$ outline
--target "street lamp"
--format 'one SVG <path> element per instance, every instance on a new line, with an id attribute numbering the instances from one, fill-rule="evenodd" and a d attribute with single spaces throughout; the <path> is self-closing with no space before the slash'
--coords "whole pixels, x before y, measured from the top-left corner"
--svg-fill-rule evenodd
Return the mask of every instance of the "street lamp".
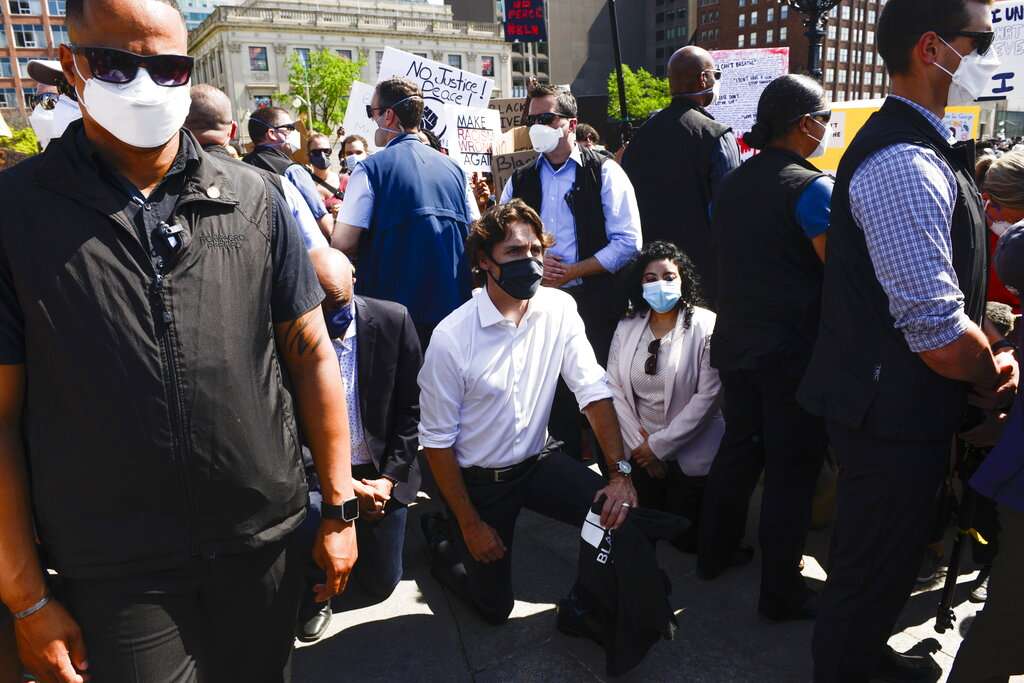
<path id="1" fill-rule="evenodd" d="M 840 3 L 840 0 L 786 0 L 788 4 L 803 15 L 804 19 L 803 23 L 807 30 L 805 34 L 809 41 L 808 64 L 808 70 L 813 77 L 820 81 L 823 75 L 821 64 L 822 43 L 825 36 L 825 27 L 828 19 L 827 14 Z"/>

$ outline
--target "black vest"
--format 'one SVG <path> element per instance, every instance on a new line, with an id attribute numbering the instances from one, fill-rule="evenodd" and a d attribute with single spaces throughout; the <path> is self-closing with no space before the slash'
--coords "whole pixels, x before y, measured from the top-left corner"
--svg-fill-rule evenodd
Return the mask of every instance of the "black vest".
<path id="1" fill-rule="evenodd" d="M 809 240 L 795 218 L 796 205 L 802 193 L 813 181 L 825 175 L 804 159 L 788 151 L 769 149 L 749 160 L 723 180 L 712 223 L 718 255 L 719 276 L 717 320 L 711 358 L 713 366 L 720 370 L 756 368 L 760 359 L 782 353 L 808 359 L 818 331 L 823 267 Z"/>
<path id="2" fill-rule="evenodd" d="M 692 259 L 701 278 L 703 291 L 707 300 L 713 304 L 717 297 L 717 266 L 710 226 L 709 209 L 713 200 L 710 175 L 712 157 L 721 146 L 721 138 L 732 129 L 714 120 L 703 108 L 685 98 L 677 96 L 669 107 L 653 116 L 636 133 L 624 155 L 622 164 L 635 189 L 645 244 L 660 240 L 674 243 Z"/>
<path id="3" fill-rule="evenodd" d="M 954 434 L 963 417 L 967 385 L 935 374 L 908 346 L 889 311 L 888 299 L 875 274 L 862 230 L 855 222 L 850 209 L 849 186 L 854 173 L 869 156 L 882 148 L 902 142 L 931 149 L 948 163 L 957 180 L 958 192 L 951 228 L 953 264 L 965 301 L 965 313 L 980 325 L 984 312 L 987 263 L 984 211 L 973 176 L 974 145 L 951 147 L 925 118 L 908 105 L 891 97 L 858 134 L 841 162 L 833 198 L 823 296 L 822 320 L 818 340 L 798 397 L 809 411 L 883 438 L 923 440 L 946 440 Z"/>
<path id="4" fill-rule="evenodd" d="M 299 164 L 279 150 L 269 147 L 257 147 L 241 159 L 246 163 L 274 174 L 283 176 L 287 169 L 294 165 L 299 165 Z"/>
<path id="5" fill-rule="evenodd" d="M 580 148 L 582 167 L 578 169 L 572 191 L 567 198 L 574 219 L 579 262 L 592 257 L 609 243 L 601 198 L 602 180 L 602 167 L 607 158 L 585 149 Z M 613 274 L 602 274 L 585 278 L 580 286 L 583 294 L 580 304 L 580 313 L 587 326 L 587 335 L 602 366 L 606 363 L 612 335 L 625 304 L 621 289 L 617 287 Z M 540 214 L 543 195 L 537 157 L 534 161 L 515 171 L 511 178 L 513 197 L 521 199 Z"/>

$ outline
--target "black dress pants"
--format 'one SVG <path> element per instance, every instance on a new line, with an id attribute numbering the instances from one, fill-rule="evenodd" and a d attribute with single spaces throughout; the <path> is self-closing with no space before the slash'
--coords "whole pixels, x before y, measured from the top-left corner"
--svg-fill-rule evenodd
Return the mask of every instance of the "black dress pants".
<path id="1" fill-rule="evenodd" d="M 936 502 L 949 461 L 951 440 L 924 442 L 887 440 L 831 422 L 827 431 L 839 463 L 836 517 L 833 528 L 827 569 L 828 577 L 819 605 L 813 640 L 815 682 L 822 683 L 844 682 L 859 683 L 870 680 L 900 613 L 912 591 L 929 534 Z"/>
<path id="2" fill-rule="evenodd" d="M 696 552 L 700 516 L 707 476 L 689 476 L 682 472 L 676 462 L 665 462 L 667 471 L 665 478 L 657 479 L 650 476 L 645 469 L 635 465 L 631 478 L 637 493 L 639 507 L 665 512 L 690 520 L 690 527 L 672 542 L 681 550 L 690 553 Z"/>
<path id="3" fill-rule="evenodd" d="M 813 496 L 827 446 L 823 421 L 805 412 L 795 399 L 796 388 L 803 374 L 803 363 L 780 358 L 763 364 L 762 369 L 720 372 L 724 393 L 725 436 L 710 470 L 704 498 L 699 537 L 698 568 L 703 576 L 714 577 L 728 567 L 743 538 L 750 498 L 763 469 L 765 474 L 759 537 L 762 556 L 762 570 L 759 607 L 767 611 L 783 610 L 800 605 L 806 600 L 808 590 L 800 574 L 799 566 L 811 521 Z"/>
<path id="4" fill-rule="evenodd" d="M 449 519 L 448 541 L 434 552 L 433 574 L 448 588 L 472 604 L 486 621 L 497 625 L 506 621 L 514 605 L 511 569 L 515 525 L 520 511 L 526 508 L 545 516 L 580 528 L 596 495 L 604 485 L 602 478 L 586 467 L 557 450 L 535 462 L 524 474 L 507 482 L 466 485 L 469 496 L 481 519 L 498 533 L 507 551 L 500 560 L 490 563 L 480 563 L 472 558 L 453 517 Z"/>
<path id="5" fill-rule="evenodd" d="M 99 683 L 216 683 L 234 681 L 277 683 L 289 681 L 296 618 L 307 558 L 289 538 L 253 551 L 207 560 L 196 560 L 181 569 L 140 576 L 110 579 L 66 579 L 59 596 L 82 629 L 92 678 Z"/>

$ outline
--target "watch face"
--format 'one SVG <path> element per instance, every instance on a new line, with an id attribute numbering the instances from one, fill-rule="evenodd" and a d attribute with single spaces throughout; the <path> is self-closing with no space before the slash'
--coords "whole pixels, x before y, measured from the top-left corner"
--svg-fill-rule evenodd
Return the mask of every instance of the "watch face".
<path id="1" fill-rule="evenodd" d="M 343 503 L 342 507 L 343 521 L 352 521 L 357 519 L 359 515 L 358 499 L 354 497 Z"/>
<path id="2" fill-rule="evenodd" d="M 631 463 L 625 460 L 621 460 L 617 463 L 618 471 L 621 473 L 627 475 L 631 474 L 632 468 Z"/>

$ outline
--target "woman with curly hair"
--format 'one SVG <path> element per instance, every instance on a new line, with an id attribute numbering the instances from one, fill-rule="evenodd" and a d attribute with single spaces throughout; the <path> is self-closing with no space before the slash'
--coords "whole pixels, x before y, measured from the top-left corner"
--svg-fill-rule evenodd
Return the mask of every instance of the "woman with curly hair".
<path id="1" fill-rule="evenodd" d="M 721 386 L 717 371 L 710 366 L 710 342 L 717 316 L 700 305 L 701 299 L 695 268 L 689 258 L 670 242 L 653 242 L 645 247 L 627 274 L 630 306 L 627 316 L 619 323 L 612 341 L 608 364 L 608 374 L 623 440 L 633 465 L 633 480 L 641 506 L 683 515 L 693 522 L 692 532 L 675 542 L 683 551 L 694 552 L 703 485 L 725 429 L 720 407 Z"/>

